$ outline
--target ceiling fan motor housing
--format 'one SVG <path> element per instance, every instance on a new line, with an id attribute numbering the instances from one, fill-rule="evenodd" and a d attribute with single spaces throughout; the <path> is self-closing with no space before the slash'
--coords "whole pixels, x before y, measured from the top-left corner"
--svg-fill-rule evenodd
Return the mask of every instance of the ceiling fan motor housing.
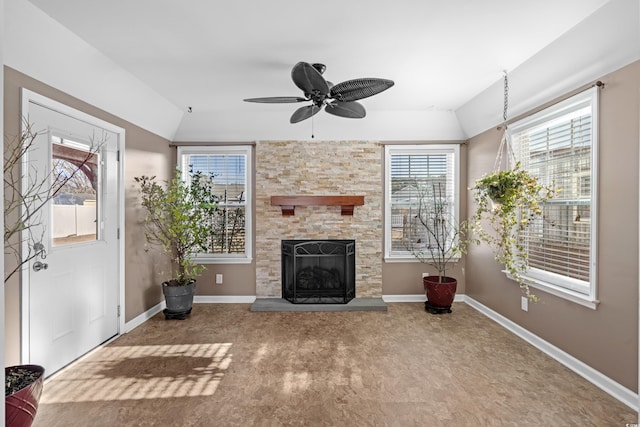
<path id="1" fill-rule="evenodd" d="M 321 74 L 323 74 L 326 69 L 326 65 L 325 64 L 317 63 L 313 63 L 312 66 L 314 68 Z"/>

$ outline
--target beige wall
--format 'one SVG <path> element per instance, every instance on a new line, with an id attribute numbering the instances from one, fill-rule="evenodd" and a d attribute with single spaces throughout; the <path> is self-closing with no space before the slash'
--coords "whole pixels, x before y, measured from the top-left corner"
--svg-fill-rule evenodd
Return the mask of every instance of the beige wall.
<path id="1" fill-rule="evenodd" d="M 126 132 L 125 173 L 125 275 L 125 295 L 126 305 L 125 320 L 130 320 L 161 301 L 162 297 L 160 278 L 156 277 L 156 272 L 163 269 L 161 259 L 154 260 L 144 252 L 144 238 L 139 225 L 140 217 L 136 190 L 133 184 L 133 177 L 142 174 L 150 174 L 166 177 L 172 168 L 169 161 L 170 156 L 169 141 L 144 130 L 29 77 L 8 67 L 4 67 L 4 127 L 6 138 L 10 139 L 19 133 L 20 115 L 20 87 L 26 88 L 123 128 Z M 17 277 L 5 285 L 5 355 L 7 364 L 20 363 L 20 305 L 19 284 Z"/>
<path id="2" fill-rule="evenodd" d="M 423 272 L 436 273 L 432 268 L 416 262 L 382 263 L 382 243 L 381 224 L 383 208 L 379 207 L 383 193 L 383 145 L 368 142 L 262 141 L 257 144 L 258 157 L 254 156 L 254 235 L 258 245 L 254 244 L 254 261 L 250 264 L 210 264 L 198 279 L 197 294 L 205 296 L 277 296 L 280 288 L 280 269 L 279 248 L 273 242 L 279 243 L 282 237 L 271 235 L 278 232 L 282 235 L 316 237 L 339 236 L 324 228 L 337 226 L 335 233 L 353 224 L 353 218 L 341 218 L 338 208 L 332 208 L 327 212 L 327 208 L 300 208 L 294 218 L 283 218 L 279 209 L 270 206 L 270 196 L 277 194 L 336 194 L 337 189 L 346 193 L 361 194 L 365 191 L 371 195 L 365 198 L 368 207 L 356 208 L 355 212 L 374 236 L 365 245 L 368 251 L 366 258 L 358 257 L 358 264 L 382 266 L 382 295 L 407 295 L 424 294 L 421 277 Z M 461 144 L 461 184 L 462 188 L 461 217 L 466 217 L 466 199 L 463 194 L 466 181 L 466 146 Z M 458 294 L 465 293 L 465 272 L 463 260 L 453 265 L 450 274 L 458 279 Z M 410 144 L 431 144 L 462 143 L 462 141 L 411 141 Z M 260 288 L 264 280 L 256 278 L 256 273 L 261 277 L 270 276 L 268 292 Z M 222 285 L 215 284 L 215 274 L 223 274 L 224 281 Z M 180 142 L 176 145 L 202 145 L 202 142 Z M 369 153 L 363 157 L 361 147 L 371 145 Z M 314 184 L 310 176 L 321 176 L 320 184 Z M 355 179 L 357 175 L 363 175 L 365 184 Z M 210 142 L 205 145 L 226 145 L 222 142 Z M 364 218 L 372 207 L 375 215 Z M 262 268 L 256 268 L 256 260 L 261 260 Z M 361 288 L 358 296 L 368 295 Z M 259 207 L 257 214 L 255 208 L 256 197 Z M 171 162 L 176 162 L 174 150 Z M 329 179 L 329 171 L 336 171 Z M 367 232 L 358 236 L 366 238 Z M 392 142 L 399 145 L 408 142 Z M 271 167 L 276 162 L 279 168 Z M 377 287 L 376 296 L 381 293 Z"/>
<path id="3" fill-rule="evenodd" d="M 541 300 L 538 304 L 530 304 L 528 313 L 520 309 L 521 292 L 516 284 L 506 278 L 487 247 L 472 247 L 467 258 L 466 294 L 594 368 L 631 390 L 637 391 L 638 367 L 638 250 L 639 114 L 640 62 L 636 62 L 618 71 L 602 77 L 605 87 L 601 92 L 600 100 L 598 240 L 598 297 L 600 303 L 596 311 L 535 289 Z M 475 180 L 492 169 L 501 134 L 494 128 L 470 139 L 468 146 L 468 187 L 472 187 Z"/>

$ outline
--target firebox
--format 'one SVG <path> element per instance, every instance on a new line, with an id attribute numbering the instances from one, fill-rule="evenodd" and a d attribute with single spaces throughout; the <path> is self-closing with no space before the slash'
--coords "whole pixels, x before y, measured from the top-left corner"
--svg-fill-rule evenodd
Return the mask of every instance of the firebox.
<path id="1" fill-rule="evenodd" d="M 283 240 L 281 248 L 282 254 L 282 290 L 283 298 L 295 304 L 345 304 L 355 298 L 355 240 Z"/>

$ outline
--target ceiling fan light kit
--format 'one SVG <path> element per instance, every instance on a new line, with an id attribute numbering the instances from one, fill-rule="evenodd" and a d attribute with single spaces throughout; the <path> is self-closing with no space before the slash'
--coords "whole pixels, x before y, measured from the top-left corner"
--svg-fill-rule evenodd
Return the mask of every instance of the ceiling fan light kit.
<path id="1" fill-rule="evenodd" d="M 309 118 L 318 113 L 324 107 L 326 112 L 339 117 L 350 118 L 363 118 L 367 115 L 364 106 L 356 101 L 375 95 L 393 86 L 394 82 L 392 80 L 376 78 L 362 78 L 350 80 L 334 85 L 322 76 L 326 68 L 325 64 L 298 62 L 293 68 L 291 73 L 293 82 L 304 93 L 304 97 L 286 96 L 251 98 L 243 99 L 247 102 L 266 103 L 295 103 L 312 101 L 312 104 L 298 108 L 290 118 L 290 123 L 296 123 Z"/>

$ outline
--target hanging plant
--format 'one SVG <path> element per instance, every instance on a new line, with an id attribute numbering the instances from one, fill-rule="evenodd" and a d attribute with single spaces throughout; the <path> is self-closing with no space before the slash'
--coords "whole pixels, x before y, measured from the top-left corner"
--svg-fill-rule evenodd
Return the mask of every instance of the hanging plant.
<path id="1" fill-rule="evenodd" d="M 476 206 L 476 210 L 469 222 L 469 227 L 474 234 L 475 240 L 487 243 L 492 248 L 496 262 L 504 265 L 507 275 L 518 283 L 529 300 L 537 303 L 538 299 L 531 291 L 524 274 L 528 268 L 528 254 L 525 247 L 524 232 L 533 220 L 543 217 L 542 205 L 550 199 L 556 196 L 559 191 L 552 186 L 543 185 L 539 180 L 521 167 L 520 162 L 516 162 L 507 127 L 508 93 L 508 77 L 505 70 L 504 79 L 504 96 L 503 125 L 504 129 L 494 166 L 494 172 L 478 179 L 472 189 Z M 512 167 L 502 171 L 499 166 L 503 165 L 503 153 L 506 153 L 505 164 L 516 164 Z"/>
<path id="2" fill-rule="evenodd" d="M 529 225 L 531 221 L 543 215 L 541 205 L 557 195 L 558 190 L 540 183 L 537 178 L 530 175 L 528 171 L 521 169 L 520 163 L 516 163 L 514 168 L 485 175 L 476 181 L 476 185 L 472 188 L 476 210 L 470 221 L 471 226 L 477 239 L 486 243 L 492 247 L 496 261 L 505 266 L 506 273 L 513 279 L 517 281 L 529 299 L 534 302 L 538 301 L 537 297 L 532 294 L 523 275 L 528 267 L 528 256 L 524 243 L 524 231 Z"/>

